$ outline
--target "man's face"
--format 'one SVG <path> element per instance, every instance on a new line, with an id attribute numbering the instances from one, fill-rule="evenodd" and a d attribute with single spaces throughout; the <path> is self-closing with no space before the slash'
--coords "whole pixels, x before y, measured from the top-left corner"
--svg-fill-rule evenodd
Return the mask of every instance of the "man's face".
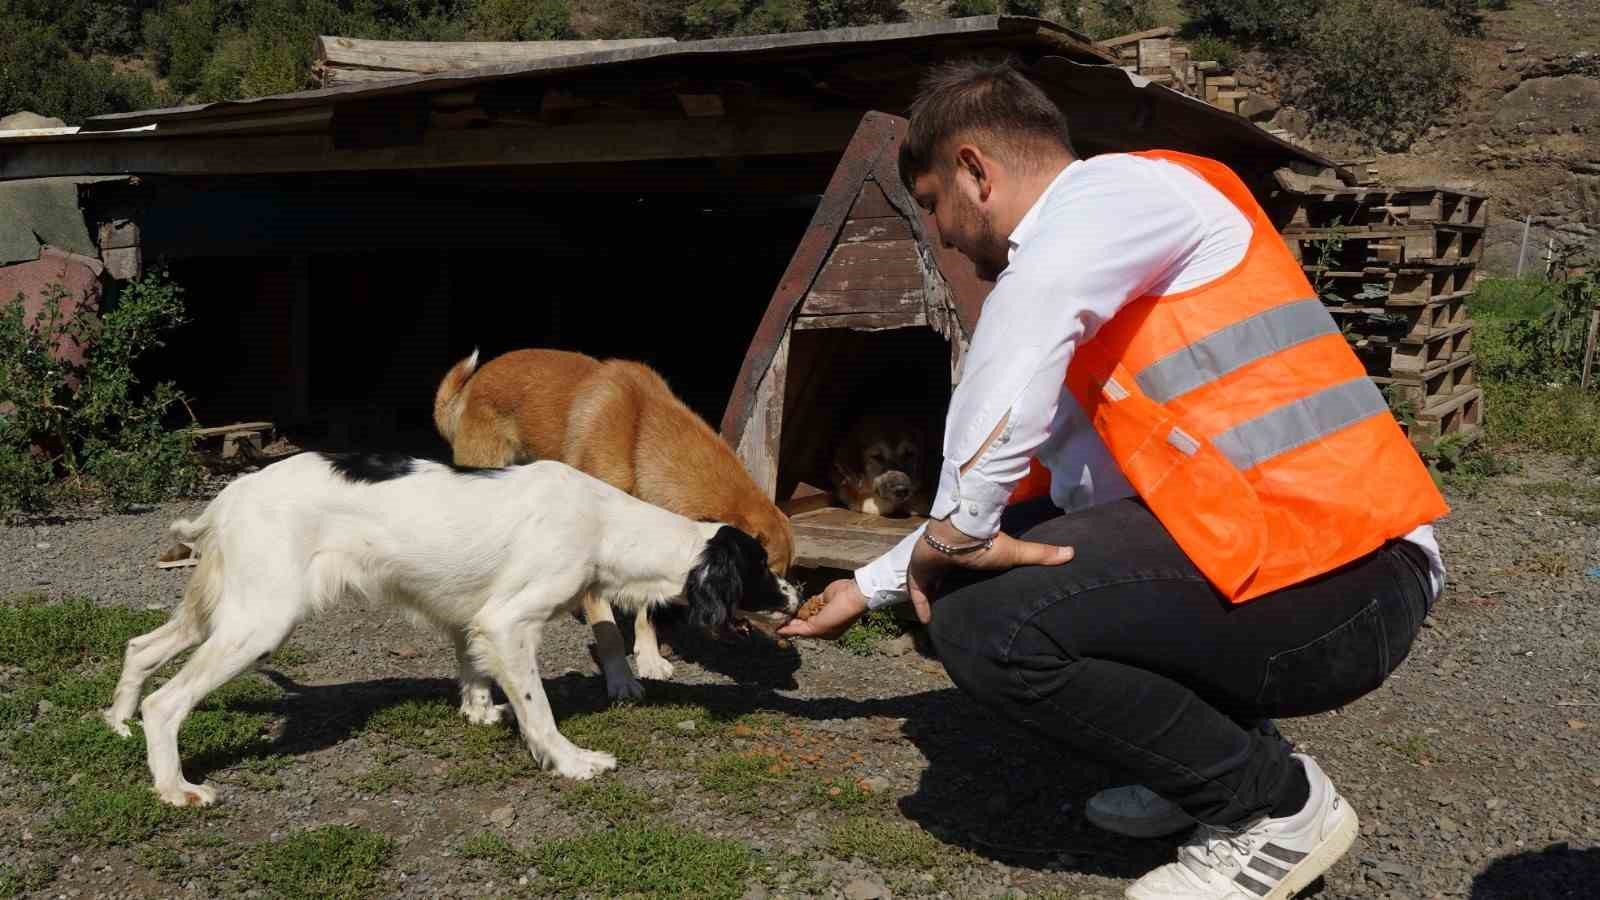
<path id="1" fill-rule="evenodd" d="M 973 261 L 980 278 L 993 281 L 1008 264 L 1008 241 L 995 230 L 991 208 L 994 194 L 992 185 L 987 191 L 970 169 L 958 163 L 942 173 L 937 170 L 918 176 L 913 187 L 916 201 L 933 215 L 944 245 L 955 249 Z"/>

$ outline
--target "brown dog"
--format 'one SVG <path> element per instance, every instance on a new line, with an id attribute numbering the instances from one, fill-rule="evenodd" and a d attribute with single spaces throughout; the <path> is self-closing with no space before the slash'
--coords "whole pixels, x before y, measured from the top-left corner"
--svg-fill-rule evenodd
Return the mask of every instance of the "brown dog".
<path id="1" fill-rule="evenodd" d="M 916 418 L 904 414 L 880 412 L 861 416 L 849 427 L 836 447 L 833 463 L 833 486 L 836 499 L 848 509 L 873 515 L 892 517 L 911 515 L 926 516 L 930 510 L 932 485 L 927 472 L 927 431 Z"/>
<path id="2" fill-rule="evenodd" d="M 543 349 L 526 349 L 503 354 L 477 369 L 477 352 L 453 367 L 443 378 L 435 394 L 434 417 L 439 434 L 451 445 L 456 465 L 501 466 L 543 459 L 559 460 L 654 505 L 696 520 L 724 522 L 754 536 L 767 551 L 770 568 L 780 577 L 786 576 L 793 557 L 793 536 L 788 519 L 758 487 L 727 443 L 679 399 L 657 373 L 641 363 L 618 359 L 600 360 L 580 353 Z M 612 699 L 640 698 L 644 689 L 628 668 L 610 605 L 589 595 L 582 602 L 586 618 L 594 630 L 598 658 Z M 636 615 L 634 648 L 640 677 L 670 679 L 673 666 L 663 658 L 646 611 Z"/>

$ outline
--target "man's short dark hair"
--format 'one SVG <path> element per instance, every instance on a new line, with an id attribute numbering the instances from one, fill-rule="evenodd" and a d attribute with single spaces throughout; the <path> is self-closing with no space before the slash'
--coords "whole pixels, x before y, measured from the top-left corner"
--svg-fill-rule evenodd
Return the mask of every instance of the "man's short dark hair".
<path id="1" fill-rule="evenodd" d="M 917 178 L 933 170 L 940 151 L 951 140 L 965 138 L 988 144 L 1000 160 L 1028 171 L 1040 157 L 1058 150 L 1074 155 L 1065 114 L 1039 87 L 1008 60 L 969 59 L 941 64 L 928 71 L 910 108 L 908 133 L 899 151 L 899 174 L 909 188 Z"/>

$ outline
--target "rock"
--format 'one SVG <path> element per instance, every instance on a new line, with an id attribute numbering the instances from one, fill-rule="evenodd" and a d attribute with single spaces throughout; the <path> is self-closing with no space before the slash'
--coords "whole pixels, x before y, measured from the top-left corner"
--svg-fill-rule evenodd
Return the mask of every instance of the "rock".
<path id="1" fill-rule="evenodd" d="M 1254 122 L 1269 120 L 1280 110 L 1280 104 L 1270 98 L 1257 94 L 1253 94 L 1239 103 L 1238 110 L 1239 115 Z"/>
<path id="2" fill-rule="evenodd" d="M 915 646 L 915 638 L 908 632 L 879 645 L 878 650 L 885 655 L 898 657 L 912 651 Z"/>
<path id="3" fill-rule="evenodd" d="M 867 791 L 871 793 L 879 793 L 889 789 L 890 783 L 888 779 L 882 776 L 870 776 L 860 781 L 860 786 Z"/>
<path id="4" fill-rule="evenodd" d="M 1521 53 L 1527 50 L 1527 44 L 1520 41 L 1506 48 L 1506 53 Z"/>
<path id="5" fill-rule="evenodd" d="M 697 726 L 694 720 L 690 719 L 677 722 L 675 725 L 676 730 L 687 733 L 696 731 Z"/>
<path id="6" fill-rule="evenodd" d="M 42 699 L 37 702 L 35 710 L 37 716 L 43 716 L 54 710 L 54 704 L 50 701 Z"/>
<path id="7" fill-rule="evenodd" d="M 512 805 L 507 804 L 496 808 L 489 813 L 489 820 L 492 824 L 501 825 L 509 825 L 515 818 L 515 810 Z"/>
<path id="8" fill-rule="evenodd" d="M 1600 128 L 1600 79 L 1577 75 L 1565 75 L 1557 77 L 1535 78 L 1523 81 L 1501 98 L 1492 120 L 1494 128 L 1500 133 L 1549 134 L 1570 132 L 1575 124 L 1586 129 Z"/>
<path id="9" fill-rule="evenodd" d="M 42 550 L 46 550 L 50 549 L 52 545 L 48 542 L 39 542 L 35 544 L 35 549 Z"/>
<path id="10" fill-rule="evenodd" d="M 20 111 L 0 118 L 0 130 L 16 130 L 65 127 L 66 123 L 62 119 L 40 115 L 29 111 Z"/>
<path id="11" fill-rule="evenodd" d="M 875 879 L 857 879 L 848 883 L 843 890 L 843 896 L 849 900 L 882 900 L 891 896 L 886 886 Z"/>
<path id="12" fill-rule="evenodd" d="M 768 900 L 769 894 L 764 885 L 755 885 L 750 888 L 741 896 L 740 900 Z"/>
<path id="13" fill-rule="evenodd" d="M 390 649 L 391 654 L 402 659 L 408 659 L 415 658 L 421 655 L 419 650 L 415 646 L 408 644 L 400 644 Z"/>
<path id="14" fill-rule="evenodd" d="M 1452 819 L 1448 817 L 1441 817 L 1438 821 L 1438 827 L 1440 831 L 1446 834 L 1455 834 L 1459 829 L 1459 825 Z"/>

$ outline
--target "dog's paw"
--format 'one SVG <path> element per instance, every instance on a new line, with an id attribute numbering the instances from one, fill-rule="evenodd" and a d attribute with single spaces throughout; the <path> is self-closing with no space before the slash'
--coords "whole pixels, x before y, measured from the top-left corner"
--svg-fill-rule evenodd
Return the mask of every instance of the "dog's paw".
<path id="1" fill-rule="evenodd" d="M 640 678 L 665 681 L 672 678 L 674 671 L 672 664 L 658 656 L 651 656 L 637 655 L 635 659 L 637 669 Z"/>
<path id="2" fill-rule="evenodd" d="M 217 796 L 215 789 L 206 784 L 196 785 L 181 781 L 175 788 L 156 791 L 161 801 L 171 806 L 184 807 L 206 807 L 215 803 Z"/>
<path id="3" fill-rule="evenodd" d="M 575 748 L 567 757 L 556 764 L 556 771 L 563 777 L 576 780 L 588 780 L 604 772 L 614 769 L 617 765 L 615 757 L 608 753 Z"/>
<path id="4" fill-rule="evenodd" d="M 476 725 L 495 725 L 502 722 L 506 704 L 462 704 L 460 711 L 461 715 L 470 723 Z"/>
<path id="5" fill-rule="evenodd" d="M 631 676 L 624 678 L 619 677 L 615 678 L 607 677 L 606 682 L 608 696 L 612 702 L 620 702 L 635 701 L 643 699 L 645 695 L 645 690 L 640 680 Z"/>
<path id="6" fill-rule="evenodd" d="M 132 735 L 132 730 L 127 721 L 118 719 L 114 717 L 111 710 L 102 710 L 101 717 L 114 733 L 124 738 L 130 738 Z"/>

